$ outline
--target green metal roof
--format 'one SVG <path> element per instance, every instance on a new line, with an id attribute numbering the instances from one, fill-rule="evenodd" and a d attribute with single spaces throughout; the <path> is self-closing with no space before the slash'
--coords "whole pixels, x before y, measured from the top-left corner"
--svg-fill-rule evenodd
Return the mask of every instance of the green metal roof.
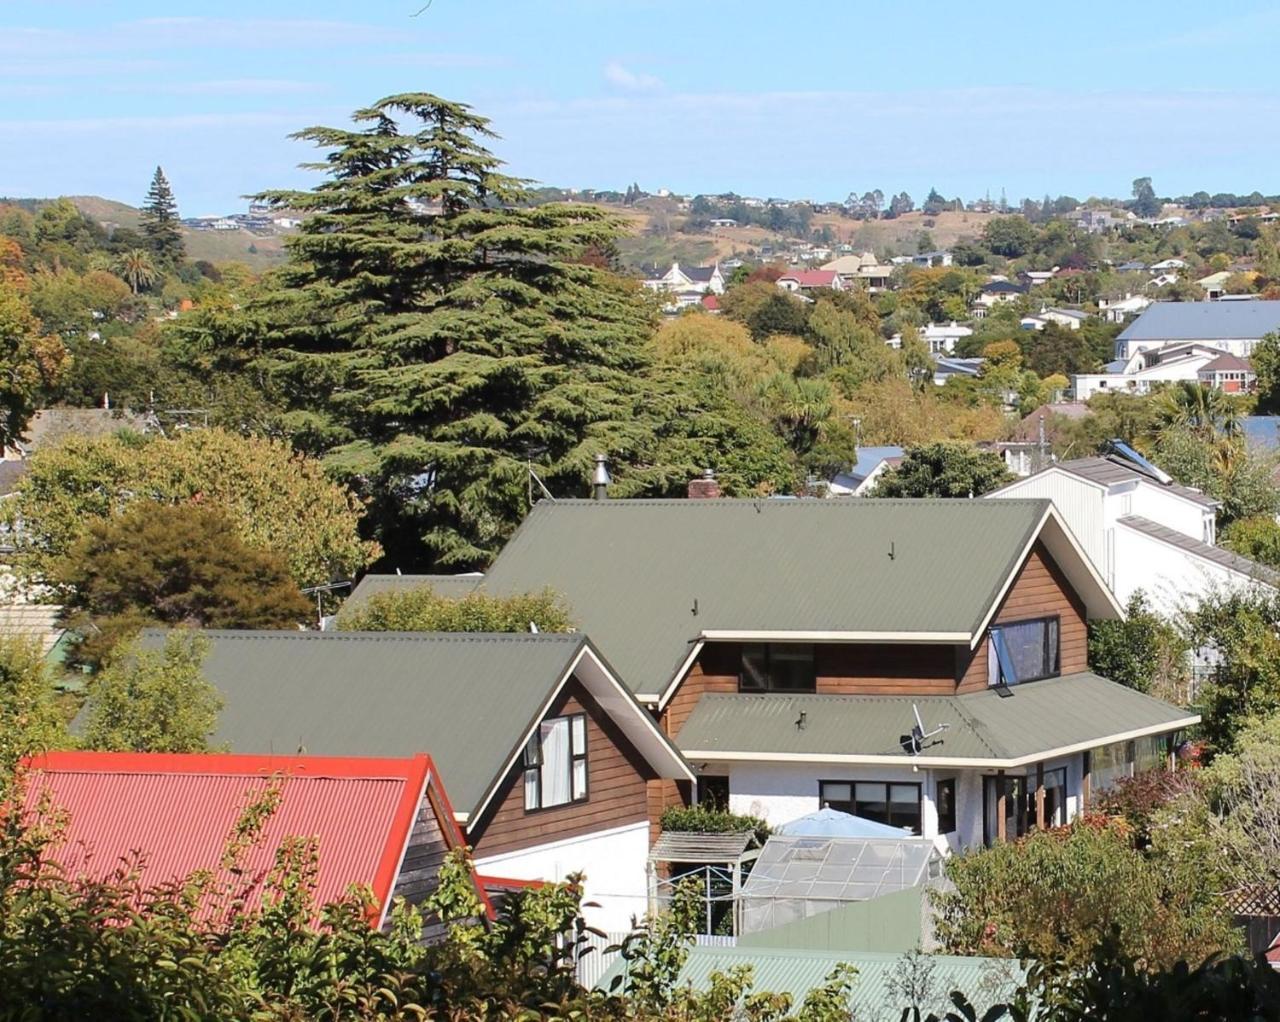
<path id="1" fill-rule="evenodd" d="M 474 813 L 504 763 L 586 642 L 584 635 L 524 634 L 231 631 L 203 631 L 211 643 L 203 672 L 225 699 L 212 745 L 228 744 L 232 752 L 385 757 L 429 753 L 439 767 L 457 811 Z M 164 632 L 148 631 L 143 641 L 154 648 L 163 644 Z"/>
<path id="2" fill-rule="evenodd" d="M 600 646 L 634 692 L 661 694 L 698 635 L 715 630 L 971 634 L 978 628 L 1049 509 L 1049 501 L 730 499 L 668 500 L 545 501 L 537 505 L 494 562 L 482 585 L 498 594 L 551 588 L 566 597 L 576 623 Z"/>
<path id="3" fill-rule="evenodd" d="M 364 576 L 341 606 L 339 613 L 344 615 L 360 608 L 373 597 L 384 593 L 408 591 L 428 586 L 441 596 L 454 599 L 463 597 L 474 591 L 483 578 L 480 574 L 462 575 L 437 575 L 369 574 Z"/>
<path id="4" fill-rule="evenodd" d="M 904 963 L 904 955 L 889 953 L 775 949 L 752 947 L 694 946 L 690 951 L 676 983 L 681 986 L 689 984 L 697 991 L 709 990 L 712 975 L 740 966 L 753 967 L 752 992 L 789 993 L 794 1009 L 799 1007 L 810 990 L 821 985 L 836 966 L 843 963 L 857 968 L 851 991 L 852 1018 L 898 1020 L 903 1009 L 915 1006 L 912 995 L 903 991 L 903 981 L 914 973 L 920 991 L 922 1016 L 934 1011 L 941 1014 L 950 1009 L 949 993 L 955 989 L 965 993 L 978 1010 L 978 1018 L 993 1004 L 1010 999 L 1023 980 L 1024 972 L 1015 960 L 935 955 L 921 955 L 914 970 Z M 616 977 L 625 976 L 627 963 L 620 958 L 604 974 L 596 986 L 608 992 Z"/>
<path id="5" fill-rule="evenodd" d="M 957 696 L 879 696 L 703 694 L 676 740 L 687 756 L 744 755 L 790 757 L 905 757 L 900 741 L 914 723 L 913 704 L 919 711 L 927 731 L 947 722 L 950 726 L 914 758 L 924 765 L 967 761 L 976 766 L 1033 759 L 1050 751 L 1094 747 L 1145 731 L 1156 733 L 1180 729 L 1198 721 L 1196 715 L 1088 672 L 1014 686 L 1002 692 L 993 689 Z"/>

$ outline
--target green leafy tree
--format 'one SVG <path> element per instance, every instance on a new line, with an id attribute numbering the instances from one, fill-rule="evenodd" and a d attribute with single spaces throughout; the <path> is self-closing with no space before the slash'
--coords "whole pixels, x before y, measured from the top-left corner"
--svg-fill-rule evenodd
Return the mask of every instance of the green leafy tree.
<path id="1" fill-rule="evenodd" d="M 60 379 L 68 360 L 66 350 L 61 341 L 47 335 L 23 294 L 14 286 L 0 282 L 0 445 L 9 446 L 22 437 L 39 400 L 42 391 L 50 388 Z"/>
<path id="2" fill-rule="evenodd" d="M 160 260 L 171 265 L 180 262 L 185 256 L 177 205 L 170 185 L 161 168 L 157 166 L 144 203 L 141 208 L 141 227 L 152 251 Z"/>
<path id="3" fill-rule="evenodd" d="M 1280 525 L 1272 516 L 1261 515 L 1239 519 L 1233 522 L 1220 535 L 1220 545 L 1268 567 L 1280 568 Z"/>
<path id="4" fill-rule="evenodd" d="M 221 697 L 203 675 L 203 663 L 209 648 L 208 640 L 194 630 L 178 629 L 167 634 L 163 648 L 143 648 L 135 644 L 117 651 L 106 668 L 94 679 L 86 706 L 85 743 L 92 749 L 140 752 L 190 753 L 207 751 L 222 705 Z"/>
<path id="5" fill-rule="evenodd" d="M 491 632 L 529 632 L 532 624 L 541 632 L 567 632 L 573 630 L 573 622 L 562 598 L 550 590 L 534 593 L 498 597 L 478 591 L 459 598 L 447 598 L 437 593 L 429 585 L 409 590 L 376 594 L 363 604 L 339 615 L 339 627 L 347 630 L 370 631 Z"/>
<path id="6" fill-rule="evenodd" d="M 295 628 L 309 616 L 310 605 L 291 578 L 283 557 L 244 544 L 228 514 L 220 508 L 197 504 L 173 505 L 141 500 L 118 515 L 93 524 L 55 565 L 51 577 L 68 607 L 80 612 L 84 620 L 75 654 L 85 663 L 99 664 L 121 637 L 148 623 L 218 628 Z"/>
<path id="7" fill-rule="evenodd" d="M 21 758 L 57 747 L 67 741 L 63 720 L 55 703 L 51 676 L 38 643 L 21 638 L 0 637 L 0 800 L 5 796 L 9 778 Z"/>
<path id="8" fill-rule="evenodd" d="M 1274 514 L 1280 509 L 1280 493 L 1271 479 L 1271 467 L 1263 458 L 1252 452 L 1239 436 L 1206 435 L 1204 429 L 1176 424 L 1161 429 L 1154 445 L 1155 461 L 1180 483 L 1200 489 L 1221 502 L 1217 520 L 1224 528 L 1239 519 Z"/>
<path id="9" fill-rule="evenodd" d="M 1019 258 L 1031 250 L 1036 238 L 1035 228 L 1022 216 L 1003 216 L 994 218 L 987 223 L 983 230 L 983 243 L 992 253 L 1010 258 Z"/>
<path id="10" fill-rule="evenodd" d="M 1188 885 L 1172 876 L 1159 859 L 1134 848 L 1129 827 L 1118 821 L 1099 823 L 1088 821 L 1051 831 L 1038 831 L 1016 842 L 1008 842 L 950 858 L 945 869 L 955 889 L 935 896 L 939 938 L 949 953 L 1035 958 L 1080 967 L 1092 960 L 1094 947 L 1115 933 L 1120 951 L 1143 960 L 1148 969 L 1167 968 L 1180 961 L 1201 961 L 1213 953 L 1236 950 L 1240 941 L 1224 901 L 1211 884 Z"/>
<path id="11" fill-rule="evenodd" d="M 597 207 L 563 203 L 529 206 L 525 183 L 501 173 L 501 163 L 482 144 L 493 134 L 487 120 L 464 105 L 417 93 L 388 97 L 354 114 L 355 128 L 308 128 L 295 136 L 323 148 L 326 180 L 311 191 L 271 191 L 259 199 L 312 214 L 288 243 L 291 257 L 273 290 L 250 312 L 251 343 L 263 347 L 254 369 L 276 380 L 290 399 L 293 435 L 307 447 L 328 452 L 331 469 L 374 498 L 371 513 L 389 551 L 421 561 L 420 542 L 433 562 L 459 567 L 483 564 L 527 509 L 527 465 L 560 494 L 584 491 L 596 452 L 615 452 L 614 471 L 621 478 L 645 432 L 642 381 L 647 367 L 643 343 L 651 329 L 653 309 L 635 287 L 579 260 L 585 248 L 610 244 L 622 226 L 616 216 Z"/>
<path id="12" fill-rule="evenodd" d="M 1259 414 L 1275 414 L 1280 411 L 1280 332 L 1273 331 L 1263 337 L 1255 347 L 1250 357 L 1250 362 L 1257 376 L 1257 410 Z"/>
<path id="13" fill-rule="evenodd" d="M 1195 705 L 1202 717 L 1201 732 L 1211 752 L 1229 751 L 1246 720 L 1280 712 L 1280 596 L 1269 588 L 1259 587 L 1247 590 L 1209 592 L 1195 608 L 1186 613 L 1185 632 L 1195 648 L 1206 647 L 1214 652 L 1211 671 L 1200 683 Z"/>
<path id="14" fill-rule="evenodd" d="M 1161 200 L 1156 196 L 1150 177 L 1141 177 L 1133 181 L 1132 189 L 1133 201 L 1129 204 L 1134 213 L 1143 218 L 1151 218 L 1158 217 L 1162 211 L 1163 207 Z"/>
<path id="15" fill-rule="evenodd" d="M 1012 479 L 1000 456 L 992 452 L 980 450 L 969 444 L 953 442 L 939 442 L 908 448 L 899 466 L 883 473 L 873 495 L 879 497 L 942 497 L 961 498 L 980 496 Z"/>
<path id="16" fill-rule="evenodd" d="M 378 554 L 377 546 L 360 538 L 361 503 L 345 488 L 327 479 L 317 462 L 298 456 L 286 442 L 234 435 L 217 429 L 180 431 L 172 439 L 122 434 L 93 438 L 72 437 L 36 452 L 7 509 L 11 521 L 22 521 L 18 543 L 24 555 L 19 567 L 31 581 L 46 581 L 53 565 L 96 522 L 101 522 L 141 499 L 178 504 L 194 502 L 226 511 L 244 544 L 283 556 L 295 582 L 302 588 L 352 576 Z"/>
<path id="17" fill-rule="evenodd" d="M 1187 646 L 1176 627 L 1151 609 L 1143 593 L 1138 591 L 1129 599 L 1124 620 L 1097 620 L 1089 623 L 1088 658 L 1090 670 L 1122 685 L 1179 702 L 1185 689 Z"/>

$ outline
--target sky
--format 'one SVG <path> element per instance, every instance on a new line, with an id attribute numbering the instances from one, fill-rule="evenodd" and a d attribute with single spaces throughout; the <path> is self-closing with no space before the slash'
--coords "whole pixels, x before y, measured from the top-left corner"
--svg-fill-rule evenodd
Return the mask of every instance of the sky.
<path id="1" fill-rule="evenodd" d="M 239 211 L 245 195 L 264 188 L 306 186 L 317 176 L 296 166 L 317 153 L 287 135 L 310 124 L 340 125 L 355 109 L 395 92 L 425 91 L 473 105 L 502 137 L 492 147 L 517 175 L 564 187 L 722 192 L 831 201 L 876 188 L 922 199 L 932 186 L 947 196 L 1127 195 L 1134 177 L 1151 176 L 1160 195 L 1222 191 L 1280 193 L 1279 3 L 1164 2 L 980 5 L 953 2 L 794 4 L 649 0 L 429 0 L 223 0 L 215 5 L 145 0 L 0 0 L 0 196 L 97 195 L 139 204 L 157 163 L 165 168 L 185 217 Z"/>

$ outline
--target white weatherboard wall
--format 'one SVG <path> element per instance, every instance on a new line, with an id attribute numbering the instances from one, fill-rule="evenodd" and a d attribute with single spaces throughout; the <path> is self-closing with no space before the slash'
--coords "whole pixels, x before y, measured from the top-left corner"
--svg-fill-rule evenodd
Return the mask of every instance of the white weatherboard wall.
<path id="1" fill-rule="evenodd" d="M 1084 481 L 1058 470 L 1049 469 L 1017 481 L 995 493 L 987 495 L 989 499 L 1049 499 L 1107 583 L 1112 584 L 1105 532 L 1104 491 L 1101 487 Z"/>
<path id="2" fill-rule="evenodd" d="M 643 822 L 476 860 L 477 873 L 502 878 L 559 882 L 574 873 L 584 873 L 584 902 L 596 902 L 599 907 L 584 907 L 583 914 L 588 924 L 610 932 L 630 930 L 633 918 L 642 918 L 647 908 L 647 862 L 649 850 L 649 823 Z"/>
<path id="3" fill-rule="evenodd" d="M 1246 590 L 1255 584 L 1253 579 L 1216 563 L 1187 553 L 1124 525 L 1117 527 L 1117 578 L 1116 597 L 1126 603 L 1135 590 L 1141 589 L 1148 598 L 1153 608 L 1168 616 L 1176 616 L 1182 611 L 1192 609 L 1207 592 Z"/>

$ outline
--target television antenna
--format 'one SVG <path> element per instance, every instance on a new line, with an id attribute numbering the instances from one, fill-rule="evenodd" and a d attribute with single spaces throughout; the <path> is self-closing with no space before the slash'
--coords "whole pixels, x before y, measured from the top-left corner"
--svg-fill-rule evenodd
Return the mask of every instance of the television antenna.
<path id="1" fill-rule="evenodd" d="M 915 723 L 911 727 L 910 733 L 901 737 L 901 744 L 905 751 L 912 755 L 918 755 L 926 746 L 926 742 L 949 729 L 949 723 L 942 723 L 932 730 L 926 731 L 917 705 L 913 702 L 912 709 Z"/>

